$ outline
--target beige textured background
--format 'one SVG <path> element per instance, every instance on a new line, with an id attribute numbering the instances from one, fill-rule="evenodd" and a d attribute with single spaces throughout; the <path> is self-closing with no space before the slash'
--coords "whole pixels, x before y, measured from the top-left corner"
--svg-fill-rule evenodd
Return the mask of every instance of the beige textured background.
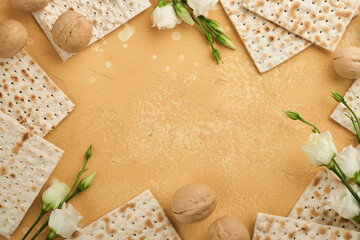
<path id="1" fill-rule="evenodd" d="M 52 46 L 30 14 L 13 10 L 6 0 L 0 0 L 0 19 L 13 18 L 22 22 L 28 29 L 30 40 L 26 49 L 30 54 L 60 87 L 77 105 L 76 110 L 45 138 L 66 152 L 51 177 L 56 178 L 71 184 L 83 162 L 83 155 L 90 144 L 94 144 L 94 154 L 89 163 L 86 175 L 98 170 L 98 175 L 92 187 L 71 201 L 84 217 L 82 223 L 86 225 L 147 189 L 151 189 L 184 240 L 206 239 L 208 226 L 218 217 L 231 214 L 241 219 L 252 233 L 257 211 L 286 216 L 316 172 L 301 149 L 310 132 L 310 128 L 284 118 L 281 109 L 294 109 L 323 130 L 331 130 L 339 149 L 349 144 L 356 144 L 354 136 L 328 118 L 337 104 L 330 98 L 330 88 L 345 93 L 353 81 L 342 79 L 334 73 L 331 61 L 332 54 L 314 46 L 266 74 L 260 76 L 221 6 L 217 5 L 211 16 L 219 21 L 233 40 L 238 49 L 233 51 L 220 47 L 224 62 L 219 67 L 213 60 L 207 42 L 198 29 L 184 24 L 172 30 L 158 31 L 150 27 L 150 9 L 128 23 L 136 32 L 126 43 L 118 38 L 121 28 L 66 62 L 62 62 Z M 170 198 L 180 186 L 194 182 L 203 182 L 215 189 L 218 197 L 218 205 L 213 215 L 201 223 L 186 226 L 176 221 L 170 212 Z M 38 197 L 11 240 L 19 239 L 39 214 L 41 202 Z M 340 45 L 360 45 L 359 17 L 354 19 Z M 175 31 L 181 34 L 181 40 L 173 40 L 172 35 Z"/>

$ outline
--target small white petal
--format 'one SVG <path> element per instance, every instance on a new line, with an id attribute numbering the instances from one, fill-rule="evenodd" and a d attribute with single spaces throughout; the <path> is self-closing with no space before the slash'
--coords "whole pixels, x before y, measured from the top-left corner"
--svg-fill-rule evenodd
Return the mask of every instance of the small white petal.
<path id="1" fill-rule="evenodd" d="M 199 16 L 201 15 L 207 17 L 218 1 L 219 0 L 188 0 L 187 2 L 188 4 L 193 10 L 194 15 L 198 17 Z"/>
<path id="2" fill-rule="evenodd" d="M 79 222 L 82 218 L 81 214 L 75 210 L 71 204 L 66 205 L 64 204 L 61 209 L 57 209 L 53 211 L 52 212 L 50 216 L 49 223 L 49 227 L 59 235 L 64 238 L 68 238 L 75 232 L 79 230 L 78 225 Z"/>
<path id="3" fill-rule="evenodd" d="M 152 13 L 152 17 L 153 27 L 156 27 L 161 30 L 164 29 L 171 29 L 175 27 L 176 25 L 181 23 L 181 20 L 177 15 L 174 9 L 172 4 L 169 3 L 168 5 L 161 7 L 157 6 L 153 11 Z"/>

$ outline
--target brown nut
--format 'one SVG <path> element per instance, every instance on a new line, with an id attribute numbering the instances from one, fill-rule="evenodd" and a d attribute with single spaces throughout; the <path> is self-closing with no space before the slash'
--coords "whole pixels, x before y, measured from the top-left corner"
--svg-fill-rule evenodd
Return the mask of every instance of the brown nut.
<path id="1" fill-rule="evenodd" d="M 27 42 L 28 38 L 27 30 L 25 28 L 21 23 L 15 20 L 11 19 L 7 19 L 0 23 L 0 58 L 9 58 L 14 56 L 20 52 L 25 46 Z"/>
<path id="2" fill-rule="evenodd" d="M 198 222 L 206 218 L 211 215 L 214 210 L 216 206 L 216 199 L 215 192 L 211 188 L 204 184 L 190 184 L 192 185 L 187 185 L 179 189 L 174 195 L 172 199 L 171 206 L 173 213 L 177 219 L 181 222 L 186 224 Z"/>
<path id="3" fill-rule="evenodd" d="M 43 9 L 49 4 L 50 0 L 9 0 L 10 4 L 16 9 L 17 9 L 25 11 L 32 12 L 38 11 Z"/>
<path id="4" fill-rule="evenodd" d="M 213 222 L 209 229 L 208 239 L 211 240 L 250 240 L 250 235 L 246 227 L 237 218 L 229 216 L 225 216 L 220 218 Z"/>
<path id="5" fill-rule="evenodd" d="M 338 74 L 342 77 L 349 79 L 355 79 L 360 78 L 360 48 L 351 46 L 347 46 L 336 51 L 334 55 L 333 61 L 333 65 L 336 72 Z"/>
<path id="6" fill-rule="evenodd" d="M 71 10 L 62 14 L 56 21 L 52 30 L 52 36 L 55 43 L 61 48 L 67 52 L 72 53 L 78 52 L 83 49 L 87 47 L 91 39 L 92 35 L 92 25 L 90 21 L 85 17 L 76 11 Z"/>

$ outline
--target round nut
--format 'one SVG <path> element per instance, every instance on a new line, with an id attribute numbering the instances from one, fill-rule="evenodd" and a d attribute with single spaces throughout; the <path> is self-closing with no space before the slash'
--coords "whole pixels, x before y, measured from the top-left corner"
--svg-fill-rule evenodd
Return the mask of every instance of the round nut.
<path id="1" fill-rule="evenodd" d="M 92 26 L 90 21 L 86 17 L 75 11 L 71 10 L 62 14 L 56 21 L 52 30 L 52 36 L 55 43 L 61 48 L 67 52 L 72 53 L 78 52 L 83 49 L 87 47 L 91 39 L 92 35 Z"/>
<path id="2" fill-rule="evenodd" d="M 43 9 L 49 4 L 50 0 L 9 0 L 10 4 L 16 9 L 32 12 L 38 11 Z"/>
<path id="3" fill-rule="evenodd" d="M 351 46 L 347 46 L 336 51 L 334 55 L 333 61 L 333 65 L 336 72 L 336 73 L 342 77 L 349 79 L 355 79 L 360 78 L 360 48 Z"/>
<path id="4" fill-rule="evenodd" d="M 26 29 L 25 28 L 21 23 L 17 21 L 12 19 L 8 19 L 0 23 L 0 58 L 9 58 L 14 56 L 20 52 L 25 46 L 27 42 L 28 38 L 28 34 Z"/>
<path id="5" fill-rule="evenodd" d="M 182 187 L 178 190 L 174 195 L 172 199 L 171 206 L 173 213 L 177 219 L 181 222 L 186 224 L 198 222 L 206 218 L 211 215 L 214 210 L 216 206 L 216 199 L 215 192 L 211 188 L 204 184 L 193 184 Z"/>
<path id="6" fill-rule="evenodd" d="M 242 222 L 240 222 L 237 218 L 229 216 L 225 216 L 220 218 L 213 222 L 209 229 L 208 239 L 211 240 L 250 240 L 250 235 L 247 229 Z"/>

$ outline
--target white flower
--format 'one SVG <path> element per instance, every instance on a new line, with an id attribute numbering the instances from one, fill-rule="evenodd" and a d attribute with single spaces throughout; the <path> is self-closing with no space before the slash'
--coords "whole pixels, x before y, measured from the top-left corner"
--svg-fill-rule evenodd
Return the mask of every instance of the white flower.
<path id="1" fill-rule="evenodd" d="M 321 166 L 328 165 L 334 156 L 337 152 L 337 150 L 335 146 L 332 141 L 332 137 L 330 133 L 326 132 L 321 134 L 315 133 L 311 134 L 308 140 L 307 144 L 308 145 L 303 147 L 303 151 L 307 153 L 312 163 L 317 166 Z"/>
<path id="2" fill-rule="evenodd" d="M 153 27 L 156 27 L 161 30 L 164 29 L 170 29 L 174 28 L 176 24 L 180 24 L 181 20 L 177 15 L 174 9 L 172 4 L 168 3 L 165 3 L 167 4 L 163 6 L 159 5 L 154 9 L 152 13 L 152 17 Z"/>
<path id="3" fill-rule="evenodd" d="M 194 15 L 198 17 L 199 16 L 201 15 L 207 17 L 212 9 L 216 4 L 219 1 L 217 0 L 187 0 L 187 3 L 193 10 Z"/>
<path id="4" fill-rule="evenodd" d="M 45 191 L 44 192 L 42 196 L 42 210 L 46 212 L 47 212 L 58 207 L 59 205 L 64 199 L 70 190 L 70 188 L 64 183 L 60 182 L 56 179 L 55 179 L 49 184 L 51 184 L 49 188 Z"/>
<path id="5" fill-rule="evenodd" d="M 47 239 L 53 239 L 49 236 L 60 236 L 64 238 L 69 238 L 75 231 L 79 231 L 78 224 L 79 222 L 82 218 L 81 214 L 76 211 L 70 203 L 66 207 L 64 203 L 61 209 L 56 209 L 52 211 L 49 219 L 49 227 L 51 231 Z"/>
<path id="6" fill-rule="evenodd" d="M 352 219 L 360 215 L 360 206 L 347 188 L 342 184 L 338 184 L 338 185 L 335 189 L 331 191 L 330 195 L 327 201 L 328 205 L 326 208 L 331 209 L 335 211 L 341 216 L 346 219 Z M 355 192 L 359 192 L 359 188 L 354 184 L 351 185 Z"/>
<path id="7" fill-rule="evenodd" d="M 356 149 L 351 145 L 343 149 L 343 150 L 340 154 L 335 157 L 335 159 L 339 165 L 342 170 L 349 179 L 352 179 L 354 176 L 356 172 L 357 174 L 360 170 L 360 154 L 358 150 Z"/>

